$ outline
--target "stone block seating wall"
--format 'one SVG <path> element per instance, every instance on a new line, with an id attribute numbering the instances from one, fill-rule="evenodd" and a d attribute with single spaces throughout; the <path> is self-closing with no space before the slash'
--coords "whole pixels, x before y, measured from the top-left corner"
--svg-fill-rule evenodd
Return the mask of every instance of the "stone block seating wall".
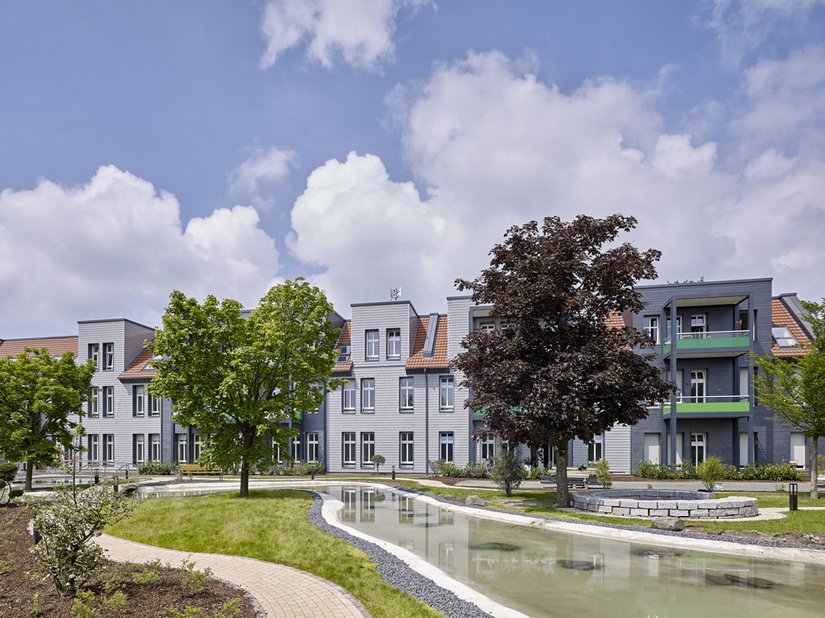
<path id="1" fill-rule="evenodd" d="M 573 508 L 606 515 L 636 517 L 673 517 L 711 519 L 745 517 L 752 517 L 758 515 L 757 498 L 731 497 L 714 499 L 712 494 L 702 492 L 655 490 L 607 490 L 572 493 Z"/>

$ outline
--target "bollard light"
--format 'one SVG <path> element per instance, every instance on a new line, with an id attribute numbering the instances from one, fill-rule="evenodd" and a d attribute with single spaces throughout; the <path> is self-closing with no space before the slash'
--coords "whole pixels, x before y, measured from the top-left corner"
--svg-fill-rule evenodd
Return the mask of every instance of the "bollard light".
<path id="1" fill-rule="evenodd" d="M 395 465 L 393 465 L 392 468 L 392 480 L 396 480 L 396 474 Z"/>
<path id="2" fill-rule="evenodd" d="M 789 483 L 789 511 L 798 511 L 798 483 Z"/>

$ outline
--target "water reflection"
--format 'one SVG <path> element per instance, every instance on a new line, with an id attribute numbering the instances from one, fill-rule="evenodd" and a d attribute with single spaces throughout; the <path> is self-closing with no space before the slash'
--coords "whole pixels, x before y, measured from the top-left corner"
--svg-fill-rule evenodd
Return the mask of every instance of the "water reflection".
<path id="1" fill-rule="evenodd" d="M 733 556 L 714 555 L 657 546 L 633 544 L 587 536 L 556 533 L 467 516 L 402 495 L 371 488 L 349 487 L 328 487 L 323 490 L 342 501 L 341 520 L 370 535 L 399 545 L 442 569 L 447 574 L 507 606 L 513 607 L 531 616 L 569 615 L 586 616 L 664 616 L 727 615 L 735 606 L 737 614 L 768 616 L 820 616 L 825 602 L 825 568 L 814 565 L 763 561 Z"/>

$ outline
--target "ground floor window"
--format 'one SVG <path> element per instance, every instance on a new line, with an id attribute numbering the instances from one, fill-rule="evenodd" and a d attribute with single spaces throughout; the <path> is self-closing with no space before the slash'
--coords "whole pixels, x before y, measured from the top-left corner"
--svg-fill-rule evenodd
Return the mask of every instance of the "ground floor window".
<path id="1" fill-rule="evenodd" d="M 274 462 L 279 463 L 279 465 L 282 461 L 281 452 L 281 446 L 279 442 L 274 439 L 272 441 L 272 455 Z"/>
<path id="2" fill-rule="evenodd" d="M 480 460 L 491 460 L 495 455 L 495 433 L 491 432 L 487 432 L 482 434 L 480 441 Z"/>
<path id="3" fill-rule="evenodd" d="M 691 461 L 694 466 L 697 466 L 704 463 L 706 455 L 706 434 L 702 433 L 691 433 Z"/>
<path id="4" fill-rule="evenodd" d="M 414 465 L 414 432 L 400 432 L 400 466 L 406 467 L 410 467 Z"/>
<path id="5" fill-rule="evenodd" d="M 134 459 L 133 463 L 138 464 L 144 463 L 145 459 L 145 436 L 142 434 L 138 434 L 133 436 L 133 447 Z"/>
<path id="6" fill-rule="evenodd" d="M 344 432 L 342 435 L 342 462 L 344 466 L 356 466 L 356 441 L 354 432 Z"/>
<path id="7" fill-rule="evenodd" d="M 188 460 L 187 456 L 188 444 L 187 436 L 185 434 L 177 435 L 177 461 L 180 463 L 186 463 Z"/>
<path id="8" fill-rule="evenodd" d="M 454 432 L 439 432 L 439 458 L 446 462 L 453 462 L 454 458 Z"/>
<path id="9" fill-rule="evenodd" d="M 150 434 L 150 459 L 153 461 L 160 461 L 162 457 L 161 456 L 161 449 L 160 434 Z"/>
<path id="10" fill-rule="evenodd" d="M 310 432 L 306 434 L 306 458 L 308 462 L 315 461 L 320 461 L 319 454 L 319 436 L 317 432 Z"/>
<path id="11" fill-rule="evenodd" d="M 293 461 L 301 461 L 301 440 L 300 436 L 295 436 L 292 440 L 292 449 L 291 454 Z"/>
<path id="12" fill-rule="evenodd" d="M 594 436 L 592 441 L 588 444 L 588 462 L 595 462 L 600 461 L 603 457 L 603 443 L 604 437 L 602 433 Z"/>
<path id="13" fill-rule="evenodd" d="M 103 434 L 103 458 L 104 462 L 109 463 L 114 463 L 115 459 L 114 442 L 114 434 Z"/>
<path id="14" fill-rule="evenodd" d="M 201 434 L 196 434 L 193 438 L 193 461 L 199 461 L 202 453 L 203 444 Z"/>
<path id="15" fill-rule="evenodd" d="M 92 434 L 87 436 L 87 449 L 88 461 L 91 463 L 95 463 L 99 461 L 99 438 L 97 434 Z"/>
<path id="16" fill-rule="evenodd" d="M 374 465 L 371 460 L 375 453 L 375 434 L 372 432 L 361 432 L 362 466 L 370 467 Z"/>

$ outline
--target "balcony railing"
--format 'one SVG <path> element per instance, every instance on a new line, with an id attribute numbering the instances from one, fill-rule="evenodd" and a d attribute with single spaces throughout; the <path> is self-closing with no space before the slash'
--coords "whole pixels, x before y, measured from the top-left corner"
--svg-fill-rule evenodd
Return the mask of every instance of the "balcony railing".
<path id="1" fill-rule="evenodd" d="M 706 395 L 704 396 L 682 396 L 677 399 L 677 414 L 732 414 L 737 415 L 750 414 L 750 399 L 748 395 Z M 663 416 L 669 416 L 671 411 L 671 403 L 663 403 L 662 408 Z"/>
<path id="2" fill-rule="evenodd" d="M 748 348 L 750 341 L 750 330 L 731 330 L 725 331 L 685 332 L 677 333 L 676 338 L 677 351 L 704 350 L 724 349 L 726 348 L 741 349 Z M 669 336 L 663 340 L 663 354 L 669 354 L 673 337 Z"/>

